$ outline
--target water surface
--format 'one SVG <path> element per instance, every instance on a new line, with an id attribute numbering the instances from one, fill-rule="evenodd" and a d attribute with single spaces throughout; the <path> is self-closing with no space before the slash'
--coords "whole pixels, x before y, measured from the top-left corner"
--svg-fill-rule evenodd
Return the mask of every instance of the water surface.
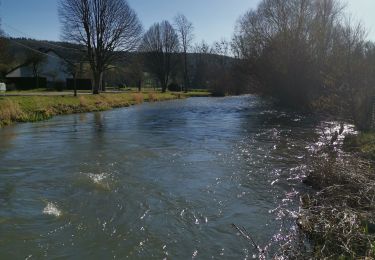
<path id="1" fill-rule="evenodd" d="M 238 235 L 232 224 L 245 227 L 259 245 L 263 247 L 268 245 L 272 253 L 289 229 L 293 227 L 299 192 L 304 188 L 300 178 L 304 174 L 308 148 L 317 136 L 311 131 L 315 123 L 309 118 L 293 113 L 278 110 L 269 103 L 253 96 L 222 98 L 199 98 L 150 104 L 100 113 L 82 114 L 57 117 L 49 121 L 11 126 L 0 130 L 0 259 L 67 259 L 127 259 L 239 259 L 252 258 L 256 252 L 247 240 Z"/>

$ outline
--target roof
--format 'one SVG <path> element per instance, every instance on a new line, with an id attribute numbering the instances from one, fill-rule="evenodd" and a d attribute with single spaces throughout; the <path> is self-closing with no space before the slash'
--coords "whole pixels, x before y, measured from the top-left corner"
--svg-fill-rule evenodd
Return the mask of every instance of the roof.
<path id="1" fill-rule="evenodd" d="M 20 68 L 29 65 L 26 63 L 22 63 L 24 64 L 19 65 L 16 67 L 12 69 L 6 73 L 6 76 L 11 73 Z"/>
<path id="2" fill-rule="evenodd" d="M 65 62 L 69 64 L 72 64 L 68 60 L 63 57 L 58 53 L 54 50 L 53 49 L 39 48 L 38 51 L 39 52 L 44 55 L 52 57 L 52 56 L 47 53 L 53 53 L 58 57 Z M 20 68 L 25 67 L 30 65 L 30 62 L 26 62 L 17 66 L 6 73 L 7 76 L 9 74 Z"/>

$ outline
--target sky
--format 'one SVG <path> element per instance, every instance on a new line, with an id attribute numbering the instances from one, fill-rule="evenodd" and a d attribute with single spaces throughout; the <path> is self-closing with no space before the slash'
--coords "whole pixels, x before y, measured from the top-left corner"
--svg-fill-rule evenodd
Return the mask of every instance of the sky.
<path id="1" fill-rule="evenodd" d="M 128 0 L 128 2 L 138 15 L 145 29 L 154 23 L 164 20 L 172 20 L 175 15 L 179 13 L 183 14 L 194 24 L 195 30 L 195 43 L 204 40 L 210 44 L 217 40 L 224 39 L 231 39 L 237 19 L 248 10 L 256 7 L 260 0 Z M 25 37 L 46 40 L 60 40 L 61 28 L 57 13 L 57 4 L 58 0 L 0 0 L 1 4 L 0 9 L 0 16 L 2 20 L 2 28 L 9 35 L 16 37 Z M 369 31 L 368 38 L 375 41 L 375 0 L 346 0 L 349 12 L 364 24 Z"/>

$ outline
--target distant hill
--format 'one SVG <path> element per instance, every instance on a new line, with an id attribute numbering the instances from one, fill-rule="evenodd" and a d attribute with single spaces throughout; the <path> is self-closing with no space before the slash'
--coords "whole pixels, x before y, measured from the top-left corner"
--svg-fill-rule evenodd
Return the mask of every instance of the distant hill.
<path id="1" fill-rule="evenodd" d="M 24 63 L 30 53 L 36 50 L 38 51 L 45 52 L 48 50 L 52 50 L 66 60 L 75 63 L 75 62 L 85 60 L 85 47 L 80 45 L 64 42 L 39 40 L 24 38 L 8 38 L 8 48 L 7 48 L 11 61 L 8 65 L 9 70 Z M 215 71 L 213 64 L 222 63 L 231 64 L 234 60 L 233 58 L 220 56 L 213 54 L 205 54 L 189 53 L 189 69 L 194 85 L 205 89 L 207 78 L 204 74 L 208 71 Z M 121 57 L 116 64 L 113 64 L 114 70 L 106 74 L 110 74 L 105 78 L 111 85 L 120 85 L 124 82 L 129 82 L 129 78 L 135 76 L 130 74 L 134 73 L 134 64 L 143 60 L 143 54 L 138 52 L 134 52 L 132 53 L 121 53 Z M 182 69 L 180 64 L 177 63 L 175 67 L 174 78 L 180 78 Z M 143 72 L 147 72 L 147 68 L 138 64 Z M 176 56 L 180 56 L 180 54 L 176 54 Z"/>
<path id="2" fill-rule="evenodd" d="M 31 49 L 38 50 L 46 50 L 51 49 L 63 57 L 69 60 L 74 60 L 79 55 L 85 55 L 84 49 L 85 50 L 84 46 L 79 45 L 66 42 L 56 41 L 37 40 L 33 39 L 25 38 L 9 38 L 8 45 L 8 51 L 14 58 L 14 62 L 18 62 L 22 63 L 22 58 L 24 58 Z M 190 60 L 194 60 L 199 56 L 203 55 L 209 60 L 213 59 L 218 56 L 214 54 L 200 54 L 191 53 L 189 55 Z M 139 53 L 135 52 L 131 53 L 124 54 L 124 59 L 131 58 Z M 229 57 L 225 57 L 229 62 L 233 60 L 233 58 Z"/>
<path id="3" fill-rule="evenodd" d="M 22 63 L 29 52 L 33 50 L 47 50 L 51 49 L 63 57 L 67 59 L 72 59 L 81 52 L 78 50 L 83 50 L 82 46 L 65 42 L 44 41 L 40 40 L 31 39 L 25 38 L 8 38 L 8 51 L 13 59 L 13 63 L 18 65 Z"/>

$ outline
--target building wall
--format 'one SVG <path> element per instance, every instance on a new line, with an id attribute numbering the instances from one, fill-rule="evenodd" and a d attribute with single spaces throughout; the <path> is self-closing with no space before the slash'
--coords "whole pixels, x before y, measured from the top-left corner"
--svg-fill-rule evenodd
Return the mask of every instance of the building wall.
<path id="1" fill-rule="evenodd" d="M 65 82 L 66 79 L 70 77 L 70 75 L 66 72 L 66 68 L 67 66 L 64 60 L 59 57 L 53 52 L 48 52 L 49 56 L 47 56 L 46 61 L 46 62 L 42 64 L 41 69 L 41 76 L 46 77 L 48 81 L 52 82 L 56 82 L 60 81 L 61 82 Z"/>

